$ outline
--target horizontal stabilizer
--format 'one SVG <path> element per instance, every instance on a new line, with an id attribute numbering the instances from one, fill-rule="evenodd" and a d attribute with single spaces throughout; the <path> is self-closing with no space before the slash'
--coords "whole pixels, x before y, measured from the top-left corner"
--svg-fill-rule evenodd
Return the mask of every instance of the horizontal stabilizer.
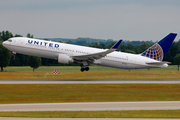
<path id="1" fill-rule="evenodd" d="M 163 62 L 148 62 L 145 64 L 152 65 L 160 65 L 167 64 L 171 64 L 171 62 L 161 61 Z"/>

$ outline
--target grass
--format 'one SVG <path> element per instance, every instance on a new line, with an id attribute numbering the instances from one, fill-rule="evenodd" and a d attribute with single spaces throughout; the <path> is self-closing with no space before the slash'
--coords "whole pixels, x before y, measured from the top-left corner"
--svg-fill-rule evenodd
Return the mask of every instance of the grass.
<path id="1" fill-rule="evenodd" d="M 45 79 L 49 80 L 54 79 L 58 80 L 59 79 L 72 79 L 70 80 L 77 79 L 180 79 L 180 75 L 178 71 L 129 71 L 100 71 L 78 72 L 74 72 L 68 71 L 70 72 L 64 71 L 60 71 L 60 74 L 53 74 L 53 70 L 52 72 L 0 72 L 0 79 L 3 80 L 9 80 L 7 79 L 13 80 L 14 78 L 14 80 L 18 79 L 18 80 L 22 79 L 23 80 L 25 79 L 30 80 L 35 79 L 33 80 L 40 79 Z"/>
<path id="2" fill-rule="evenodd" d="M 0 72 L 0 79 L 180 79 L 180 75 L 178 71 L 176 71 L 177 67 L 176 69 L 177 66 L 171 66 L 167 68 L 162 68 L 147 70 L 148 69 L 132 70 L 131 71 L 118 69 L 106 67 L 94 66 L 90 66 L 90 71 L 86 72 L 80 72 L 80 67 L 78 66 L 54 66 L 48 67 L 42 66 L 34 72 L 32 72 L 32 68 L 28 67 L 9 67 L 5 68 L 5 71 L 7 72 Z M 60 72 L 60 74 L 58 74 L 54 75 L 53 72 L 55 70 L 59 70 Z"/>
<path id="3" fill-rule="evenodd" d="M 180 101 L 180 84 L 170 84 L 172 85 L 165 84 L 161 85 L 161 84 L 104 84 L 81 84 L 49 85 L 41 85 L 43 84 L 35 85 L 5 85 L 1 84 L 0 87 L 1 94 L 0 95 L 0 104 L 21 103 L 39 103 L 72 102 L 109 102 L 132 101 Z M 162 68 L 146 70 L 147 69 L 137 70 L 130 70 L 132 71 L 118 69 L 95 66 L 90 66 L 90 72 L 83 72 L 83 73 L 79 71 L 80 67 L 74 66 L 68 66 L 44 67 L 42 66 L 35 71 L 37 72 L 32 72 L 32 68 L 28 67 L 9 67 L 5 68 L 5 72 L 0 72 L 0 79 L 180 79 L 180 75 L 177 70 L 177 66 L 170 66 L 167 68 Z M 31 112 L 33 111 L 25 112 L 0 112 L 0 117 L 22 117 L 55 118 L 180 118 L 180 110 L 141 110 L 139 111 L 39 111 Z M 56 75 L 52 74 L 54 70 L 59 70 L 60 74 Z"/>
<path id="4" fill-rule="evenodd" d="M 38 118 L 180 118 L 180 110 L 140 110 L 134 111 L 130 110 L 132 111 L 46 111 L 24 112 L 0 112 L 0 117 L 21 117 Z"/>
<path id="5" fill-rule="evenodd" d="M 29 85 L 25 84 L 9 84 L 11 85 L 5 84 L 1 84 L 0 87 L 1 94 L 0 95 L 0 104 L 22 103 L 50 103 L 71 102 L 106 102 L 139 101 L 179 101 L 180 99 L 180 84 L 169 84 L 171 85 L 165 84 L 49 84 L 33 84 Z"/>
<path id="6" fill-rule="evenodd" d="M 40 66 L 39 68 L 34 71 L 39 72 L 51 72 L 55 70 L 58 70 L 62 72 L 80 72 L 80 66 Z M 9 72 L 32 72 L 32 68 L 28 66 L 21 67 L 23 66 L 18 67 L 14 66 L 16 67 L 8 67 L 4 68 L 4 71 Z M 90 66 L 90 72 L 97 71 L 129 71 L 129 70 L 121 69 L 112 68 L 108 67 L 96 66 Z M 170 65 L 169 67 L 165 68 L 154 68 L 149 70 L 147 69 L 139 69 L 131 70 L 132 71 L 177 71 L 177 67 L 178 69 L 177 65 Z"/>

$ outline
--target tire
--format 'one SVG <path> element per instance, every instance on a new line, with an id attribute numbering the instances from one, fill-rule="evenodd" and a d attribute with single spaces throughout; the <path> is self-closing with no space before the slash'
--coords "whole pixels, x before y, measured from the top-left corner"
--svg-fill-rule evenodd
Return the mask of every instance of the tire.
<path id="1" fill-rule="evenodd" d="M 89 71 L 89 67 L 86 67 L 85 70 L 88 71 Z"/>
<path id="2" fill-rule="evenodd" d="M 82 68 L 80 69 L 82 73 L 85 69 L 83 68 Z"/>

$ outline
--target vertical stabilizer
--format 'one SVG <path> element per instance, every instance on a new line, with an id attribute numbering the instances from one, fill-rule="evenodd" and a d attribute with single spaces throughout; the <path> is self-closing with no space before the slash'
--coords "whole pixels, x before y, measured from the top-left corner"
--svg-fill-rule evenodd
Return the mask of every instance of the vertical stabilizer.
<path id="1" fill-rule="evenodd" d="M 145 53 L 144 51 L 141 55 L 146 57 L 160 61 L 162 61 L 164 57 L 171 45 L 177 35 L 176 33 L 171 33 L 165 37 L 157 43 L 156 43 L 145 51 Z"/>

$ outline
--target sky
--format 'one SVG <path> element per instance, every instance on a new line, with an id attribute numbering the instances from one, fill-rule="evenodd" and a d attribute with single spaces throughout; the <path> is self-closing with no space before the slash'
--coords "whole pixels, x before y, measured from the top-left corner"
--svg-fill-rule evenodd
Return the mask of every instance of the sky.
<path id="1" fill-rule="evenodd" d="M 151 40 L 155 41 L 160 40 L 168 34 L 172 32 L 180 34 L 180 0 L 0 0 L 0 31 L 4 31 L 8 30 L 14 34 L 19 34 L 25 36 L 29 33 L 33 34 L 37 38 L 71 38 L 86 37 L 98 39 L 109 39 L 118 40 L 120 39 L 134 41 L 138 40 L 143 41 Z M 180 39 L 177 35 L 176 41 Z"/>

